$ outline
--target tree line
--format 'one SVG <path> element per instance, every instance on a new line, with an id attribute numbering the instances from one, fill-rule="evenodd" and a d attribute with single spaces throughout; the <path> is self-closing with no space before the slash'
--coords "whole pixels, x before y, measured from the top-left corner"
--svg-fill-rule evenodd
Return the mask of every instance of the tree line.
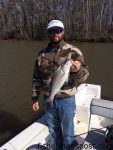
<path id="1" fill-rule="evenodd" d="M 113 0 L 0 0 L 0 39 L 4 39 L 35 40 L 42 40 L 47 38 L 47 33 L 46 28 L 49 21 L 53 19 L 60 19 L 64 23 L 66 31 L 65 38 L 69 40 L 90 41 L 113 41 Z"/>

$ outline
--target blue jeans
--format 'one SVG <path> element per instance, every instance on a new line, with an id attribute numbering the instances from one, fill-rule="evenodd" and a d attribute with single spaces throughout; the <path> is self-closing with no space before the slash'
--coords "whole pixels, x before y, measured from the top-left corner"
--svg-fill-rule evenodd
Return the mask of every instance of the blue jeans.
<path id="1" fill-rule="evenodd" d="M 54 150 L 71 150 L 75 149 L 71 147 L 73 147 L 74 137 L 74 120 L 73 122 L 75 111 L 76 106 L 75 101 L 75 96 L 71 96 L 66 98 L 60 99 L 54 99 L 53 106 L 53 108 L 50 108 L 50 105 L 47 103 L 45 103 L 45 111 L 46 111 L 48 127 L 52 138 L 52 145 Z"/>

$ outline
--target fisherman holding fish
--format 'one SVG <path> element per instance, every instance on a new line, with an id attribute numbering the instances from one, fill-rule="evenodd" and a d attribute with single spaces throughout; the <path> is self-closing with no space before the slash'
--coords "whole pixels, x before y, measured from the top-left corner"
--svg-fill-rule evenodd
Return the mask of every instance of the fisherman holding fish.
<path id="1" fill-rule="evenodd" d="M 34 71 L 33 75 L 32 98 L 33 104 L 32 106 L 34 111 L 40 110 L 39 109 L 39 104 L 38 100 L 41 91 L 44 95 L 44 99 L 45 105 L 44 107 L 47 115 L 47 121 L 52 140 L 52 145 L 54 145 L 54 150 L 74 150 L 74 146 L 77 144 L 74 138 L 74 123 L 73 121 L 76 108 L 76 99 L 75 94 L 77 90 L 77 86 L 79 85 L 87 79 L 89 75 L 88 68 L 84 61 L 84 58 L 82 52 L 76 47 L 65 42 L 63 38 L 64 38 L 64 24 L 59 20 L 53 20 L 48 23 L 47 30 L 50 41 L 47 47 L 38 53 L 35 63 Z"/>

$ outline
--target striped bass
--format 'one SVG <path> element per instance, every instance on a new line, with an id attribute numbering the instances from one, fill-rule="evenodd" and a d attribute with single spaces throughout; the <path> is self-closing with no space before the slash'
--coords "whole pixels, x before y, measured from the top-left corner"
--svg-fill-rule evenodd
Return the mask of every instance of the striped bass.
<path id="1" fill-rule="evenodd" d="M 48 102 L 49 102 L 52 107 L 53 105 L 53 103 L 54 97 L 59 90 L 60 92 L 61 87 L 63 86 L 65 82 L 68 78 L 68 77 L 70 70 L 70 66 L 72 65 L 71 60 L 70 58 L 69 60 L 68 60 L 64 63 L 59 66 L 55 71 L 52 77 L 50 85 L 50 94 L 47 100 L 45 101 Z"/>

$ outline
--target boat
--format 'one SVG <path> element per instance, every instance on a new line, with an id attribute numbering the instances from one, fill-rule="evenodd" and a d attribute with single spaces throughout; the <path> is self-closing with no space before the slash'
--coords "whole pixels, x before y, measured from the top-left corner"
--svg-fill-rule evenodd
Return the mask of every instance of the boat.
<path id="1" fill-rule="evenodd" d="M 113 123 L 113 102 L 108 100 L 105 100 L 101 98 L 101 86 L 99 85 L 90 84 L 86 83 L 82 83 L 78 88 L 78 90 L 76 94 L 75 93 L 76 101 L 76 111 L 74 119 L 75 129 L 75 139 L 77 140 L 78 144 L 76 148 L 78 150 L 105 150 L 109 149 L 109 142 L 106 142 L 109 134 L 109 129 L 112 127 Z M 46 119 L 46 114 L 39 119 L 28 127 L 13 138 L 6 143 L 0 147 L 0 150 L 47 150 L 52 149 L 51 137 L 48 130 Z"/>

